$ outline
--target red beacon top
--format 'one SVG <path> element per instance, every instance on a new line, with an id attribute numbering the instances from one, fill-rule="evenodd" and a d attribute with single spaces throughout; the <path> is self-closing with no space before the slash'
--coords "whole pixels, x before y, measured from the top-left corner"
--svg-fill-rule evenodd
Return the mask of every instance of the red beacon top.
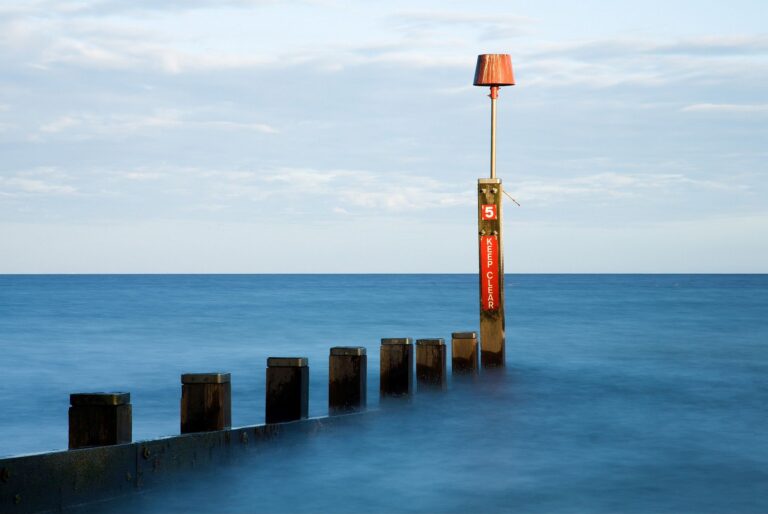
<path id="1" fill-rule="evenodd" d="M 497 97 L 499 86 L 508 86 L 515 85 L 515 83 L 510 54 L 482 54 L 478 55 L 473 85 L 478 86 L 490 86 L 492 99 Z"/>

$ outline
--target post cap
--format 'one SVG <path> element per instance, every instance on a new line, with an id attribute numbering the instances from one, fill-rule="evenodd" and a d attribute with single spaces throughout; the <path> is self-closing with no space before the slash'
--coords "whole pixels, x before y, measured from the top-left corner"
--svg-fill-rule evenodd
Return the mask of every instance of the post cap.
<path id="1" fill-rule="evenodd" d="M 452 334 L 452 338 L 455 339 L 477 339 L 477 333 L 475 332 L 455 332 L 453 333 Z"/>
<path id="2" fill-rule="evenodd" d="M 361 356 L 366 355 L 366 347 L 332 347 L 330 350 L 330 355 L 334 356 Z"/>
<path id="3" fill-rule="evenodd" d="M 381 345 L 411 345 L 413 341 L 409 336 L 405 338 L 381 338 Z"/>
<path id="4" fill-rule="evenodd" d="M 511 58 L 509 54 L 483 54 L 478 55 L 473 85 L 478 86 L 510 86 L 515 84 L 512 67 Z"/>
<path id="5" fill-rule="evenodd" d="M 75 406 L 87 405 L 102 406 L 116 406 L 130 403 L 130 393 L 124 392 L 114 392 L 110 393 L 100 392 L 94 393 L 76 393 L 70 394 L 70 405 Z"/>
<path id="6" fill-rule="evenodd" d="M 416 342 L 417 345 L 424 346 L 444 346 L 445 344 L 443 338 L 434 338 L 430 339 L 418 339 Z"/>
<path id="7" fill-rule="evenodd" d="M 181 375 L 181 380 L 182 384 L 228 383 L 231 382 L 231 373 L 213 372 L 215 373 L 186 373 Z"/>
<path id="8" fill-rule="evenodd" d="M 497 178 L 479 178 L 478 180 L 478 184 L 501 184 L 501 179 Z"/>
<path id="9" fill-rule="evenodd" d="M 308 366 L 308 357 L 269 357 L 267 360 L 267 367 L 304 367 Z"/>

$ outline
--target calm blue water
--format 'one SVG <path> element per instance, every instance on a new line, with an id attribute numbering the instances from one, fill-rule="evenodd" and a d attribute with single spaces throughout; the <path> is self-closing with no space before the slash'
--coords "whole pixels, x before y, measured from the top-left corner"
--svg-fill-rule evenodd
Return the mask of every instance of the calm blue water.
<path id="1" fill-rule="evenodd" d="M 246 464 L 222 468 L 199 484 L 192 477 L 172 490 L 155 491 L 98 508 L 110 512 L 425 512 L 768 512 L 768 275 L 512 275 L 507 277 L 508 368 L 472 384 L 455 382 L 443 396 L 418 396 L 412 404 L 359 417 L 324 432 L 270 447 Z M 233 425 L 263 423 L 265 359 L 271 355 L 307 355 L 311 363 L 311 415 L 326 414 L 328 347 L 359 344 L 369 349 L 369 405 L 378 404 L 378 342 L 381 337 L 450 337 L 450 331 L 477 330 L 477 283 L 472 275 L 213 276 L 0 276 L 0 456 L 66 448 L 68 394 L 79 390 L 123 390 L 132 392 L 135 440 L 178 433 L 179 374 L 223 369 L 233 373 Z"/>

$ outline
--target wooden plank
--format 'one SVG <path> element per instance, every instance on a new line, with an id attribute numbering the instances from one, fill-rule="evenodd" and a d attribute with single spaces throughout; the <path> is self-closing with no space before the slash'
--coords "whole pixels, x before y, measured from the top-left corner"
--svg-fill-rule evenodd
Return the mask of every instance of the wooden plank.
<path id="1" fill-rule="evenodd" d="M 201 374 L 182 374 L 182 391 L 180 424 L 182 433 L 200 432 L 222 430 L 231 426 L 231 390 L 230 375 L 226 373 L 205 373 Z"/>
<path id="2" fill-rule="evenodd" d="M 504 300 L 504 270 L 502 224 L 502 184 L 500 179 L 478 179 L 478 214 L 480 306 L 480 331 L 481 359 L 483 368 L 505 366 L 505 323 Z"/>
<path id="3" fill-rule="evenodd" d="M 382 338 L 380 352 L 380 395 L 383 397 L 411 395 L 413 391 L 413 380 L 414 358 L 412 338 Z"/>
<path id="4" fill-rule="evenodd" d="M 452 353 L 452 372 L 454 375 L 459 374 L 465 374 L 474 375 L 478 374 L 478 359 L 479 358 L 477 332 L 457 332 L 452 334 L 452 341 L 451 345 Z"/>
<path id="5" fill-rule="evenodd" d="M 308 417 L 309 375 L 308 359 L 304 358 L 269 358 L 266 373 L 266 423 L 275 423 L 292 421 Z"/>
<path id="6" fill-rule="evenodd" d="M 334 414 L 352 410 L 364 409 L 367 404 L 367 356 L 365 347 L 335 347 L 330 349 L 329 364 L 329 412 Z"/>
<path id="7" fill-rule="evenodd" d="M 446 357 L 446 347 L 443 339 L 439 338 L 433 339 L 420 339 L 416 341 L 416 374 L 418 383 L 419 391 L 423 390 L 436 389 L 443 390 L 447 388 Z"/>
<path id="8" fill-rule="evenodd" d="M 129 443 L 132 439 L 132 410 L 129 393 L 77 393 L 70 395 L 69 422 L 69 449 Z"/>
<path id="9" fill-rule="evenodd" d="M 315 434 L 329 426 L 355 416 L 335 416 L 331 417 L 307 419 L 288 423 L 249 426 L 219 431 L 187 434 L 125 444 L 37 454 L 0 459 L 0 514 L 25 514 L 57 512 L 72 506 L 93 503 L 130 494 L 138 490 L 150 489 L 175 480 L 179 473 L 200 470 L 225 463 L 251 449 L 274 440 L 284 434 Z"/>

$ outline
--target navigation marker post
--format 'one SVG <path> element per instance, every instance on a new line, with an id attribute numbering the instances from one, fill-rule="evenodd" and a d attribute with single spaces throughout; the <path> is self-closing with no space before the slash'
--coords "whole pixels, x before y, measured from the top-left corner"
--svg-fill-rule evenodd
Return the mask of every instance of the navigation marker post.
<path id="1" fill-rule="evenodd" d="M 482 54 L 478 56 L 473 85 L 490 87 L 491 116 L 490 177 L 478 179 L 478 207 L 480 316 L 481 361 L 483 368 L 501 367 L 505 365 L 504 273 L 502 229 L 502 184 L 500 179 L 496 177 L 496 103 L 500 86 L 515 85 L 510 55 L 506 54 Z"/>

